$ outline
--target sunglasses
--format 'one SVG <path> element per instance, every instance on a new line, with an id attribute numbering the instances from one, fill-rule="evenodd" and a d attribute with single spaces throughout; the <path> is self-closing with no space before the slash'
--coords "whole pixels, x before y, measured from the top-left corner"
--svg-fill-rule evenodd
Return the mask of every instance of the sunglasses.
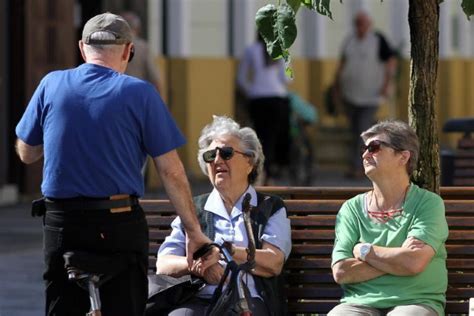
<path id="1" fill-rule="evenodd" d="M 225 160 L 229 160 L 233 157 L 235 153 L 238 153 L 248 157 L 250 157 L 253 155 L 246 153 L 236 150 L 232 147 L 216 147 L 215 149 L 209 150 L 204 152 L 202 157 L 205 162 L 208 163 L 214 162 L 218 152 L 221 159 Z"/>
<path id="2" fill-rule="evenodd" d="M 382 145 L 388 147 L 392 148 L 392 147 L 389 143 L 382 141 L 378 140 L 374 140 L 369 143 L 370 144 L 365 145 L 362 145 L 361 150 L 362 155 L 365 151 L 367 151 L 372 154 L 380 151 Z"/>

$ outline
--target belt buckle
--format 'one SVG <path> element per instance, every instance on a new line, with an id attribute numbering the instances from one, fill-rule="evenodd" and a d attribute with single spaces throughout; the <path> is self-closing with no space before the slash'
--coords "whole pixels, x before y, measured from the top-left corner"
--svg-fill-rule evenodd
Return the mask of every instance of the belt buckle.
<path id="1" fill-rule="evenodd" d="M 117 213 L 130 212 L 132 211 L 132 207 L 131 206 L 127 206 L 125 207 L 111 208 L 110 211 L 112 213 Z M 114 195 L 109 197 L 110 200 L 116 200 L 129 199 L 130 196 L 126 194 L 121 194 L 117 195 Z"/>

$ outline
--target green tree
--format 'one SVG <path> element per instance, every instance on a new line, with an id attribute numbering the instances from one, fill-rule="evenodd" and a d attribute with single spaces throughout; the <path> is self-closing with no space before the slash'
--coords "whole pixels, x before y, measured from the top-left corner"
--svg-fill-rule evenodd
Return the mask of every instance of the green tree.
<path id="1" fill-rule="evenodd" d="M 439 27 L 439 4 L 444 0 L 409 0 L 409 7 L 408 20 L 410 28 L 411 54 L 411 66 L 408 108 L 410 125 L 414 128 L 420 140 L 420 157 L 417 169 L 413 176 L 413 180 L 421 186 L 431 191 L 439 193 L 440 181 L 439 151 L 439 141 L 437 133 L 437 122 L 435 110 L 437 70 L 439 57 L 438 52 L 439 43 L 438 39 Z M 287 73 L 292 77 L 292 72 L 290 64 L 291 60 L 289 49 L 297 37 L 296 14 L 302 6 L 333 19 L 330 7 L 330 0 L 278 0 L 277 5 L 269 4 L 261 8 L 256 15 L 257 28 L 267 44 L 267 50 L 274 59 L 283 58 L 287 66 Z M 461 5 L 468 19 L 474 14 L 474 0 L 462 0 Z"/>

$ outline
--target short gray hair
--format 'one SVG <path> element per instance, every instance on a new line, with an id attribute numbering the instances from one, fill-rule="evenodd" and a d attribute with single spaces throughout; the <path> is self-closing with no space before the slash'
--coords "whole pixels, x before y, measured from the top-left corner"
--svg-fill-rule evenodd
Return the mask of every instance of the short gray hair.
<path id="1" fill-rule="evenodd" d="M 107 44 L 84 44 L 84 51 L 89 55 L 103 55 L 118 54 L 122 52 L 123 44 L 119 45 Z M 109 32 L 103 31 L 99 31 L 91 34 L 90 38 L 94 40 L 115 40 L 115 35 Z"/>
<path id="2" fill-rule="evenodd" d="M 223 116 L 213 116 L 213 122 L 205 126 L 202 131 L 198 142 L 199 148 L 197 158 L 202 171 L 206 175 L 208 175 L 207 165 L 204 161 L 202 156 L 212 142 L 216 139 L 222 136 L 235 136 L 240 142 L 241 148 L 244 152 L 249 154 L 253 168 L 248 177 L 249 184 L 253 184 L 262 171 L 265 158 L 263 153 L 262 146 L 258 138 L 256 133 L 252 128 L 246 127 L 241 128 L 239 124 L 229 117 Z"/>
<path id="3" fill-rule="evenodd" d="M 364 141 L 377 135 L 385 134 L 388 138 L 388 142 L 395 151 L 404 151 L 406 150 L 410 152 L 410 158 L 406 166 L 408 175 L 411 176 L 416 168 L 419 155 L 419 140 L 414 130 L 405 122 L 398 120 L 387 120 L 378 123 L 362 133 L 361 136 Z"/>

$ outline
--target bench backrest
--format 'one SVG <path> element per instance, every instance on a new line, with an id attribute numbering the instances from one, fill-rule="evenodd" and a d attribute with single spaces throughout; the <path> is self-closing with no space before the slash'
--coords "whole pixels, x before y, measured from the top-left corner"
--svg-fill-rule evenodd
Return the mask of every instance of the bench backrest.
<path id="1" fill-rule="evenodd" d="M 285 273 L 287 277 L 289 308 L 290 314 L 326 313 L 337 304 L 342 294 L 342 290 L 334 281 L 330 270 L 331 253 L 334 240 L 334 228 L 336 215 L 341 205 L 347 199 L 293 199 L 284 199 L 291 222 L 293 247 L 292 252 L 285 266 Z M 469 297 L 474 297 L 474 289 L 470 286 L 474 284 L 474 200 L 464 199 L 460 200 L 445 200 L 447 221 L 450 229 L 449 237 L 446 245 L 448 254 L 447 266 L 449 270 L 446 313 L 457 314 L 467 313 Z M 155 271 L 156 256 L 157 250 L 164 239 L 170 232 L 170 224 L 175 215 L 172 205 L 166 200 L 142 200 L 142 204 L 146 212 L 150 233 L 150 272 Z"/>

